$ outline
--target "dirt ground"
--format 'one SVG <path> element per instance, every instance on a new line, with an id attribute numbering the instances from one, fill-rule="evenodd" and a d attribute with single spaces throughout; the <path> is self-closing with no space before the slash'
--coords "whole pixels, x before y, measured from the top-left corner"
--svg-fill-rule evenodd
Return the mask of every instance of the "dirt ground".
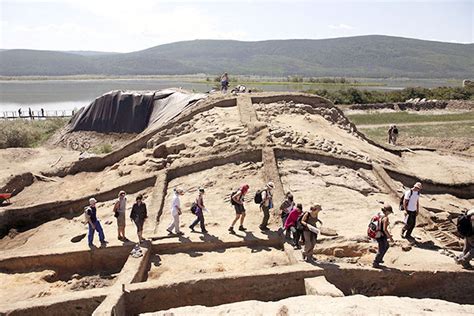
<path id="1" fill-rule="evenodd" d="M 185 280 L 193 279 L 201 275 L 220 275 L 231 272 L 247 272 L 251 273 L 258 270 L 264 270 L 269 271 L 274 267 L 281 266 L 289 264 L 289 259 L 284 251 L 268 247 L 238 247 L 206 252 L 193 252 L 159 255 L 155 255 L 152 259 L 151 268 L 148 275 L 148 280 L 158 280 L 164 283 L 177 282 Z"/>

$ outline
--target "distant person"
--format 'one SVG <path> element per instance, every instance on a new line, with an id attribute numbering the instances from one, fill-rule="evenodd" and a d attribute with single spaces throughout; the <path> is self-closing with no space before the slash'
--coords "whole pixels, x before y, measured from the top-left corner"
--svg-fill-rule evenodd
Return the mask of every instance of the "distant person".
<path id="1" fill-rule="evenodd" d="M 125 229 L 126 223 L 125 219 L 126 205 L 127 200 L 126 196 L 126 192 L 122 190 L 122 191 L 119 192 L 118 199 L 115 203 L 114 206 L 114 215 L 117 219 L 118 237 L 119 240 L 124 241 L 128 241 L 128 240 L 125 235 Z"/>
<path id="2" fill-rule="evenodd" d="M 207 231 L 205 227 L 205 222 L 203 213 L 205 208 L 203 197 L 203 196 L 205 192 L 204 188 L 199 188 L 199 192 L 195 202 L 195 210 L 194 212 L 196 216 L 197 217 L 189 227 L 194 233 L 194 228 L 199 222 L 202 233 L 207 233 Z"/>
<path id="3" fill-rule="evenodd" d="M 171 206 L 171 214 L 172 218 L 171 222 L 168 227 L 167 230 L 169 234 L 173 234 L 173 229 L 175 230 L 176 234 L 180 235 L 184 235 L 183 234 L 180 230 L 179 223 L 180 218 L 179 218 L 182 213 L 180 201 L 180 196 L 184 195 L 184 190 L 183 190 L 179 188 L 175 188 Z"/>
<path id="4" fill-rule="evenodd" d="M 22 112 L 20 107 L 18 110 L 19 117 L 21 118 Z"/>
<path id="5" fill-rule="evenodd" d="M 294 208 L 295 206 L 294 199 L 293 195 L 289 192 L 286 194 L 285 201 L 281 204 L 279 209 L 282 222 L 282 226 L 285 230 L 285 224 L 286 220 L 290 213 Z"/>
<path id="6" fill-rule="evenodd" d="M 293 241 L 293 247 L 296 249 L 301 249 L 300 243 L 299 242 L 302 232 L 303 234 L 302 230 L 297 226 L 298 217 L 299 218 L 302 216 L 303 212 L 303 207 L 301 203 L 298 203 L 294 209 L 290 212 L 285 222 L 284 226 L 287 232 L 291 232 L 292 233 Z"/>
<path id="7" fill-rule="evenodd" d="M 318 231 L 316 227 L 316 223 L 318 222 L 322 224 L 318 217 L 319 213 L 322 209 L 321 205 L 317 204 L 310 208 L 309 212 L 304 214 L 301 220 L 301 223 L 303 227 L 304 243 L 303 259 L 308 262 L 314 262 L 315 258 L 313 257 L 314 249 L 316 244 Z"/>
<path id="8" fill-rule="evenodd" d="M 398 135 L 398 127 L 397 129 L 396 125 L 391 125 L 388 131 L 388 143 L 391 144 L 396 145 L 396 143 Z"/>
<path id="9" fill-rule="evenodd" d="M 378 244 L 378 250 L 373 263 L 373 268 L 380 268 L 380 264 L 384 262 L 383 258 L 387 251 L 389 247 L 389 240 L 393 243 L 393 238 L 389 231 L 389 220 L 388 216 L 393 213 L 392 207 L 386 203 L 378 214 L 379 228 L 378 235 L 375 239 Z"/>
<path id="10" fill-rule="evenodd" d="M 416 218 L 419 213 L 419 202 L 420 192 L 422 188 L 422 184 L 420 182 L 416 182 L 412 188 L 404 193 L 403 206 L 406 213 L 406 223 L 401 233 L 402 238 L 406 238 L 408 239 L 412 238 L 412 232 L 416 225 Z"/>
<path id="11" fill-rule="evenodd" d="M 223 93 L 227 93 L 227 90 L 229 86 L 229 78 L 227 72 L 225 72 L 221 77 L 220 81 L 221 85 L 221 92 Z"/>
<path id="12" fill-rule="evenodd" d="M 45 112 L 43 108 L 41 108 L 41 116 L 44 117 L 45 117 Z"/>
<path id="13" fill-rule="evenodd" d="M 456 263 L 460 264 L 466 269 L 472 269 L 472 265 L 470 263 L 474 256 L 474 209 L 472 209 L 465 214 L 462 214 L 458 219 L 457 226 L 459 234 L 464 237 L 464 245 L 463 250 L 461 254 L 455 258 Z"/>
<path id="14" fill-rule="evenodd" d="M 29 108 L 29 115 L 30 119 L 34 119 L 33 114 L 33 110 L 32 112 L 31 108 Z"/>
<path id="15" fill-rule="evenodd" d="M 141 193 L 136 197 L 136 201 L 132 207 L 130 217 L 135 224 L 137 228 L 137 234 L 139 242 L 140 243 L 144 241 L 143 236 L 143 229 L 144 223 L 147 217 L 147 210 L 146 205 L 143 201 L 143 197 Z"/>
<path id="16" fill-rule="evenodd" d="M 260 204 L 260 208 L 263 213 L 263 218 L 261 223 L 259 227 L 262 231 L 266 231 L 270 229 L 268 227 L 268 223 L 270 216 L 270 211 L 273 207 L 273 195 L 274 183 L 270 181 L 266 185 L 265 189 L 261 192 L 262 197 L 262 201 Z"/>
<path id="17" fill-rule="evenodd" d="M 245 184 L 239 189 L 231 195 L 231 202 L 234 207 L 236 214 L 236 216 L 228 230 L 231 234 L 235 232 L 233 227 L 235 224 L 239 219 L 240 217 L 240 223 L 239 230 L 242 231 L 246 231 L 246 228 L 244 228 L 243 223 L 246 215 L 246 211 L 244 205 L 244 200 L 245 196 L 248 192 L 249 188 L 249 184 Z"/>
<path id="18" fill-rule="evenodd" d="M 97 200 L 94 198 L 90 198 L 89 201 L 89 205 L 86 209 L 85 212 L 88 224 L 88 244 L 91 249 L 94 245 L 93 244 L 93 240 L 95 231 L 99 232 L 98 233 L 101 244 L 103 247 L 106 243 L 106 242 L 103 230 L 99 221 L 97 218 L 97 213 L 96 206 Z"/>

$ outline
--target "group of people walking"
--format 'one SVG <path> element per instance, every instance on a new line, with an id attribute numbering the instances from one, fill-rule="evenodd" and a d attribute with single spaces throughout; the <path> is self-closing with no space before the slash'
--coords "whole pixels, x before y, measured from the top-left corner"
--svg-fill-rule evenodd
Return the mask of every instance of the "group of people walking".
<path id="1" fill-rule="evenodd" d="M 292 193 L 287 193 L 279 208 L 281 223 L 280 231 L 292 244 L 295 249 L 301 249 L 304 244 L 302 253 L 303 259 L 308 262 L 315 262 L 314 250 L 320 230 L 317 225 L 322 225 L 319 215 L 323 207 L 319 204 L 310 205 L 309 211 L 304 212 L 302 203 L 295 203 Z M 394 213 L 392 208 L 389 204 L 385 204 L 371 219 L 368 228 L 368 236 L 376 241 L 378 245 L 378 250 L 373 262 L 373 267 L 380 268 L 385 255 L 393 241 L 393 237 L 389 229 L 390 225 L 389 216 Z M 401 232 L 401 238 L 413 239 L 412 233 L 415 227 L 420 205 L 419 200 L 422 187 L 422 183 L 416 182 L 411 189 L 406 190 L 400 200 L 400 210 L 405 212 L 405 224 Z M 236 234 L 234 226 L 240 220 L 238 230 L 245 232 L 244 222 L 246 215 L 246 200 L 250 187 L 247 183 L 230 193 L 230 202 L 234 209 L 235 215 L 228 230 L 232 234 Z M 456 262 L 467 268 L 471 268 L 470 261 L 474 255 L 474 209 L 464 215 L 469 223 L 465 224 L 461 234 L 465 239 L 465 245 L 462 253 L 456 258 Z M 257 190 L 253 200 L 259 207 L 263 215 L 261 223 L 259 227 L 262 232 L 269 231 L 268 225 L 270 217 L 270 210 L 274 208 L 273 195 L 274 183 L 269 181 L 262 190 Z M 101 244 L 105 244 L 106 242 L 102 227 L 96 213 L 96 199 L 90 198 L 88 207 L 84 210 L 89 229 L 88 238 L 89 246 L 93 246 L 94 234 L 97 230 Z M 165 230 L 170 234 L 184 235 L 180 228 L 180 217 L 183 212 L 181 205 L 180 197 L 184 195 L 184 190 L 180 188 L 174 188 L 170 211 L 172 220 Z M 208 212 L 204 200 L 205 189 L 200 187 L 197 195 L 191 207 L 191 211 L 197 218 L 188 226 L 191 231 L 195 233 L 195 227 L 199 224 L 202 233 L 207 234 L 204 212 Z M 143 242 L 143 226 L 147 216 L 147 210 L 146 205 L 143 201 L 143 196 L 139 194 L 131 209 L 130 217 L 137 227 L 137 234 L 139 242 Z M 125 235 L 125 213 L 127 202 L 125 191 L 120 191 L 113 209 L 117 222 L 118 239 L 122 241 L 128 241 Z"/>

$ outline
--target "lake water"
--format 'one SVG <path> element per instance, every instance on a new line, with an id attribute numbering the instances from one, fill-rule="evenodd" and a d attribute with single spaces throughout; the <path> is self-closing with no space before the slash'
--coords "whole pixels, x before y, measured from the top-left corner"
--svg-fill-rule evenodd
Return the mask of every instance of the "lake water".
<path id="1" fill-rule="evenodd" d="M 7 111 L 17 111 L 22 108 L 23 113 L 27 113 L 29 107 L 34 111 L 38 111 L 42 108 L 46 111 L 78 109 L 89 104 L 97 97 L 111 90 L 159 90 L 174 87 L 181 87 L 190 91 L 203 92 L 209 91 L 214 84 L 212 82 L 206 83 L 196 83 L 177 78 L 176 80 L 170 79 L 114 79 L 80 80 L 42 80 L 0 81 L 0 113 Z M 359 89 L 367 89 L 384 90 L 401 89 L 408 86 L 418 86 L 431 87 L 443 85 L 454 85 L 445 80 L 410 80 L 398 79 L 394 80 L 370 79 L 370 82 L 383 83 L 385 86 L 358 86 Z M 246 87 L 266 91 L 300 91 L 312 88 L 320 88 L 333 89 L 340 88 L 340 86 L 311 86 L 298 84 L 266 85 L 254 83 Z M 360 82 L 365 82 L 369 79 L 361 79 Z"/>

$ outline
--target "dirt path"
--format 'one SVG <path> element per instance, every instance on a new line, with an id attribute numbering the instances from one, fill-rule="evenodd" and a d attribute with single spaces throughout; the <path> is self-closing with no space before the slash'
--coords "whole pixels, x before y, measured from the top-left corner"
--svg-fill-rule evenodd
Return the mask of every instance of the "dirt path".
<path id="1" fill-rule="evenodd" d="M 474 125 L 474 120 L 461 120 L 459 121 L 453 121 L 433 122 L 420 122 L 402 123 L 398 123 L 395 125 L 400 126 L 408 126 L 429 125 L 435 125 L 454 124 L 473 123 Z M 357 128 L 370 128 L 387 127 L 392 124 L 385 123 L 387 124 L 369 124 L 357 125 Z"/>

